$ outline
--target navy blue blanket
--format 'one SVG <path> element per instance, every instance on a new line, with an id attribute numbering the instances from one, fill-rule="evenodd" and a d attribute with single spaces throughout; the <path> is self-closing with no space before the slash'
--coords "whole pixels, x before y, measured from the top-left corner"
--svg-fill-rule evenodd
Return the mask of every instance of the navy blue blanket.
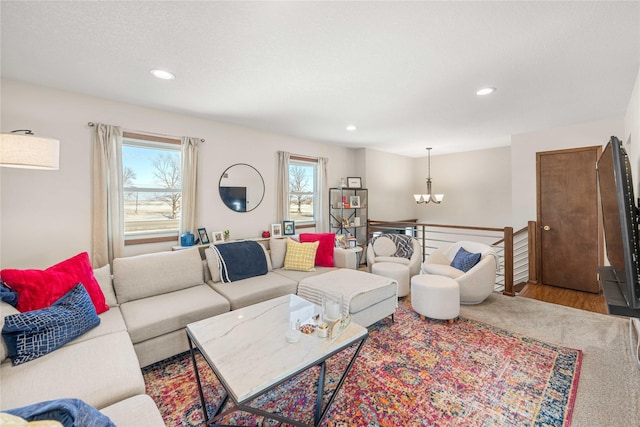
<path id="1" fill-rule="evenodd" d="M 59 421 L 65 427 L 83 427 L 87 426 L 96 427 L 115 427 L 115 424 L 106 416 L 93 407 L 82 401 L 77 399 L 61 399 L 43 402 L 19 408 L 3 411 L 12 415 L 23 418 L 28 421 L 51 420 Z"/>
<path id="2" fill-rule="evenodd" d="M 240 241 L 231 243 L 212 245 L 213 250 L 217 253 L 221 276 L 221 280 L 226 283 L 244 279 L 247 278 L 267 274 L 268 270 L 266 256 L 265 252 L 259 243 L 252 241 Z"/>

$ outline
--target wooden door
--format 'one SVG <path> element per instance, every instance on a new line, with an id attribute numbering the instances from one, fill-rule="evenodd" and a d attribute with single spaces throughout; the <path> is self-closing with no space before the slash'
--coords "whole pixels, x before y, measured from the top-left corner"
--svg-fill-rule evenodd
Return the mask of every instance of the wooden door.
<path id="1" fill-rule="evenodd" d="M 601 147 L 586 147 L 574 149 L 537 153 L 537 218 L 539 229 L 539 277 L 543 284 L 596 293 L 600 290 L 597 278 L 597 268 L 602 262 L 602 239 L 600 228 L 596 167 L 596 161 L 601 151 Z"/>

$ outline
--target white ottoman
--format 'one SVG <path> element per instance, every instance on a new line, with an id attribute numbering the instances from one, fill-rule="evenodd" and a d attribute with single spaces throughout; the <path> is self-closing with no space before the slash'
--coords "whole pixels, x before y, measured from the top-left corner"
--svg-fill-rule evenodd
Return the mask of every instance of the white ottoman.
<path id="1" fill-rule="evenodd" d="M 452 279 L 444 276 L 425 274 L 413 276 L 411 279 L 411 302 L 413 310 L 420 314 L 422 318 L 427 317 L 436 319 L 453 321 L 459 315 L 460 305 L 460 296 L 458 283 Z"/>
<path id="2" fill-rule="evenodd" d="M 410 273 L 408 265 L 392 262 L 378 262 L 373 264 L 371 271 L 374 274 L 382 276 L 396 280 L 398 283 L 398 296 L 401 297 L 408 295 L 410 290 Z"/>

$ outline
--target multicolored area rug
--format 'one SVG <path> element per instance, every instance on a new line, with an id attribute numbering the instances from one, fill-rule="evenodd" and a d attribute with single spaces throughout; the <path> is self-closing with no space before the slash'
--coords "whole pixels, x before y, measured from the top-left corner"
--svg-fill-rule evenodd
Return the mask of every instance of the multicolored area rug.
<path id="1" fill-rule="evenodd" d="M 553 345 L 470 320 L 460 319 L 452 324 L 440 321 L 421 320 L 405 300 L 397 310 L 395 323 L 385 319 L 370 327 L 370 336 L 323 423 L 328 427 L 390 426 L 569 426 L 578 382 L 582 355 L 581 351 Z M 204 420 L 190 355 L 185 353 L 143 369 L 147 392 L 159 407 L 167 426 L 201 426 Z M 253 406 L 311 423 L 319 369 L 315 368 L 295 377 L 267 395 L 253 402 Z M 224 390 L 201 357 L 198 362 L 208 404 L 216 405 Z M 325 402 L 339 379 L 339 373 L 348 359 L 344 352 L 328 360 Z M 235 425 L 278 425 L 274 421 L 238 412 L 228 416 L 223 423 Z M 251 367 L 247 365 L 247 375 L 251 375 Z"/>

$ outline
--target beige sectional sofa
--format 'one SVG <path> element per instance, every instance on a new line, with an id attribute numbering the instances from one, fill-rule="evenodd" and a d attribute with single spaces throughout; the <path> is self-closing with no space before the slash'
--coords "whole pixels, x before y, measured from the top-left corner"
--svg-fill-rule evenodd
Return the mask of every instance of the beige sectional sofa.
<path id="1" fill-rule="evenodd" d="M 119 307 L 115 304 L 107 311 L 99 315 L 101 321 L 100 325 L 55 351 L 32 361 L 14 367 L 7 355 L 7 349 L 3 339 L 0 351 L 0 383 L 0 410 L 20 407 L 43 401 L 66 398 L 77 398 L 99 409 L 105 414 L 118 426 L 165 426 L 161 416 L 155 404 L 149 396 L 145 394 L 145 385 L 135 352 Z M 0 318 L 3 326 L 5 316 L 18 313 L 16 309 L 8 304 L 0 301 Z M 100 284 L 110 285 L 110 278 L 107 272 L 107 281 L 99 279 Z M 96 278 L 102 274 L 96 271 Z"/>
<path id="2" fill-rule="evenodd" d="M 272 239 L 267 258 L 269 271 L 266 275 L 245 279 L 231 283 L 221 283 L 215 259 L 208 251 L 207 260 L 203 260 L 197 248 L 168 252 L 162 252 L 114 259 L 112 275 L 109 265 L 93 271 L 111 309 L 99 315 L 100 325 L 51 353 L 21 365 L 13 367 L 3 339 L 0 351 L 0 411 L 43 401 L 69 397 L 80 399 L 95 407 L 108 416 L 119 426 L 147 426 L 164 425 L 157 407 L 145 391 L 145 385 L 140 368 L 188 350 L 188 344 L 184 330 L 187 324 L 241 307 L 286 294 L 296 293 L 298 282 L 305 277 L 328 271 L 332 268 L 318 267 L 312 272 L 287 271 L 282 269 L 286 248 L 284 239 Z M 336 248 L 334 255 L 336 267 L 357 268 L 356 252 Z M 0 328 L 4 323 L 4 317 L 18 312 L 14 307 L 0 301 Z"/>

